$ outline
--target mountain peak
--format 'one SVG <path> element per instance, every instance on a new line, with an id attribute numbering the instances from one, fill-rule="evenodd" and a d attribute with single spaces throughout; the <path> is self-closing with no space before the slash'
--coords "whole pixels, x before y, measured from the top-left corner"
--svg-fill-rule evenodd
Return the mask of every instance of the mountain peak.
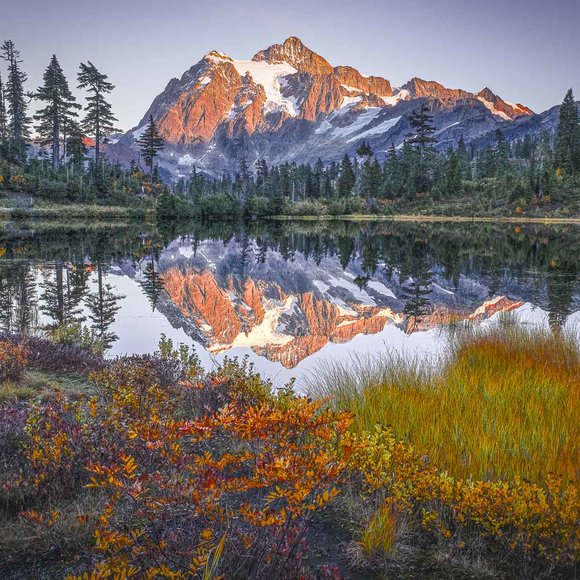
<path id="1" fill-rule="evenodd" d="M 233 59 L 224 53 L 220 52 L 216 50 L 212 50 L 204 56 L 204 60 L 224 61 L 228 61 L 233 62 Z"/>
<path id="2" fill-rule="evenodd" d="M 300 39 L 292 35 L 281 44 L 275 44 L 266 49 L 259 52 L 254 56 L 252 60 L 257 61 L 264 61 L 272 64 L 276 64 L 284 62 L 289 64 L 294 67 L 297 71 L 318 75 L 332 73 L 333 67 L 322 57 L 304 45 Z"/>
<path id="3" fill-rule="evenodd" d="M 495 102 L 498 98 L 496 94 L 488 87 L 487 86 L 479 92 L 477 96 L 481 97 L 486 100 L 491 102 Z"/>

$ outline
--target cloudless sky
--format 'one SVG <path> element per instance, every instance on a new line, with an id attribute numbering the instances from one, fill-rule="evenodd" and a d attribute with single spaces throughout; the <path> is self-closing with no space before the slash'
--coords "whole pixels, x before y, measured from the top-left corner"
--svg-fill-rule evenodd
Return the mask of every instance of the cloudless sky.
<path id="1" fill-rule="evenodd" d="M 137 124 L 156 95 L 161 92 L 172 77 L 179 77 L 213 48 L 238 59 L 250 59 L 257 51 L 296 35 L 309 47 L 326 58 L 333 65 L 352 65 L 366 75 L 384 76 L 398 87 L 414 76 L 475 92 L 487 85 L 507 101 L 524 103 L 539 112 L 561 102 L 566 90 L 572 86 L 580 98 L 580 0 L 155 0 L 2 0 L 0 10 L 0 42 L 10 37 L 20 50 L 28 76 L 27 90 L 37 89 L 52 53 L 56 54 L 72 85 L 76 85 L 78 62 L 90 60 L 117 86 L 111 98 L 121 128 L 128 129 Z"/>

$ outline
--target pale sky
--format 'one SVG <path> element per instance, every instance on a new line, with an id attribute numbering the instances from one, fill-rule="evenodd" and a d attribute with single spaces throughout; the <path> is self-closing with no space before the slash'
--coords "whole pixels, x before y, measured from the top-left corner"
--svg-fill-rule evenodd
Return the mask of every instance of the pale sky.
<path id="1" fill-rule="evenodd" d="M 195 0 L 3 0 L 0 15 L 0 42 L 11 38 L 20 50 L 29 79 L 26 90 L 36 90 L 52 54 L 56 54 L 72 85 L 76 86 L 78 62 L 90 60 L 117 85 L 111 99 L 120 127 L 126 130 L 137 124 L 156 95 L 161 92 L 172 77 L 179 77 L 213 48 L 236 58 L 248 59 L 261 49 L 295 35 L 334 65 L 352 65 L 364 74 L 384 76 L 398 87 L 414 76 L 475 92 L 487 85 L 508 102 L 521 102 L 540 112 L 560 102 L 570 86 L 580 99 L 580 0 L 285 0 L 206 0 L 202 2 Z"/>

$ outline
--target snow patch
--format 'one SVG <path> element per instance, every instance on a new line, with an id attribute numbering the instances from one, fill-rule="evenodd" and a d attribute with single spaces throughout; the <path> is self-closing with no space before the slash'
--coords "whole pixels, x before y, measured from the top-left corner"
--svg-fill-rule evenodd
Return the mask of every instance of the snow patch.
<path id="1" fill-rule="evenodd" d="M 266 305 L 266 311 L 262 323 L 256 326 L 248 333 L 241 332 L 229 345 L 216 345 L 209 348 L 210 352 L 219 352 L 233 348 L 242 347 L 257 347 L 277 345 L 282 346 L 292 341 L 294 337 L 278 332 L 279 322 L 279 318 L 283 313 L 290 312 L 294 309 L 296 298 L 291 296 L 281 303 L 270 301 Z"/>
<path id="2" fill-rule="evenodd" d="M 408 91 L 403 89 L 395 89 L 392 96 L 379 96 L 384 101 L 387 106 L 394 106 L 399 102 L 403 100 L 409 100 L 410 96 Z"/>
<path id="3" fill-rule="evenodd" d="M 145 131 L 147 127 L 147 124 L 137 129 L 132 132 L 133 136 L 134 139 L 137 140 L 140 138 Z"/>
<path id="4" fill-rule="evenodd" d="M 194 165 L 195 164 L 195 160 L 193 158 L 190 154 L 185 154 L 185 155 L 179 158 L 178 161 L 178 166 L 183 166 L 190 167 Z"/>
<path id="5" fill-rule="evenodd" d="M 283 77 L 297 73 L 296 69 L 287 63 L 283 63 L 271 64 L 264 61 L 248 61 L 234 60 L 233 64 L 239 74 L 244 77 L 248 73 L 250 74 L 255 83 L 262 85 L 266 95 L 266 102 L 264 106 L 265 112 L 284 111 L 288 112 L 292 116 L 298 116 L 298 112 L 295 100 L 283 96 L 281 91 L 283 87 Z"/>
<path id="6" fill-rule="evenodd" d="M 494 115 L 499 117 L 505 120 L 511 120 L 509 116 L 505 113 L 502 111 L 497 110 L 492 102 L 486 100 L 482 97 L 480 96 L 479 95 L 478 100 L 484 104 L 487 109 L 491 111 Z"/>
<path id="7" fill-rule="evenodd" d="M 388 288 L 383 284 L 377 281 L 370 281 L 369 281 L 366 286 L 374 290 L 379 293 L 392 298 L 396 298 L 395 294 Z"/>
<path id="8" fill-rule="evenodd" d="M 372 135 L 385 133 L 397 124 L 401 118 L 400 116 L 395 118 L 387 120 L 367 130 L 360 134 L 358 134 L 354 137 L 350 138 L 347 142 L 351 142 L 363 138 L 365 138 Z"/>

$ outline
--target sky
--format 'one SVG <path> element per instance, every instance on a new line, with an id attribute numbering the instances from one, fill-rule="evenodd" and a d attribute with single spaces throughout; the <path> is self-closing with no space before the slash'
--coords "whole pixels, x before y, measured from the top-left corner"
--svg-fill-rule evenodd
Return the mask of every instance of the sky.
<path id="1" fill-rule="evenodd" d="M 0 42 L 12 38 L 20 52 L 28 76 L 27 91 L 36 90 L 52 54 L 56 54 L 71 85 L 75 85 L 79 62 L 91 61 L 117 86 L 110 98 L 121 129 L 127 130 L 138 123 L 156 95 L 160 93 L 172 77 L 179 77 L 213 48 L 239 59 L 249 59 L 257 52 L 290 36 L 298 36 L 308 47 L 325 57 L 333 65 L 352 65 L 364 74 L 387 77 L 395 87 L 415 76 L 475 92 L 487 86 L 509 102 L 520 102 L 539 112 L 560 103 L 570 86 L 580 98 L 580 0 L 200 0 L 2 0 L 0 15 Z"/>

